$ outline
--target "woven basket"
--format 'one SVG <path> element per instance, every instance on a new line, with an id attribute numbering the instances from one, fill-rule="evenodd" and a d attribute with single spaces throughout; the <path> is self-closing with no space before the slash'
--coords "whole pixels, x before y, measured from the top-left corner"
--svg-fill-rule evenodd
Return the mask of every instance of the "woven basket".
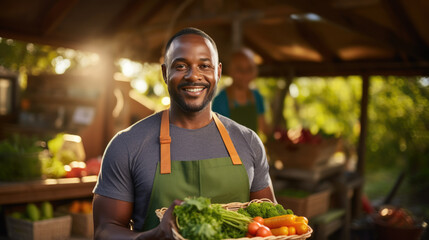
<path id="1" fill-rule="evenodd" d="M 313 231 L 311 227 L 309 225 L 309 231 L 306 233 L 301 235 L 281 236 L 258 237 L 247 238 L 247 237 L 231 239 L 224 239 L 227 240 L 281 240 L 304 240 L 310 237 Z M 222 207 L 228 210 L 233 211 L 237 211 L 241 208 L 246 208 L 250 203 L 257 202 L 268 202 L 273 203 L 268 199 L 256 199 L 249 202 L 243 203 L 238 202 L 234 202 L 226 204 L 222 204 Z M 162 209 L 157 209 L 155 212 L 158 217 L 161 221 L 165 212 L 168 208 L 160 208 Z M 187 240 L 177 232 L 177 230 L 173 228 L 172 230 L 174 239 L 179 240 Z"/>

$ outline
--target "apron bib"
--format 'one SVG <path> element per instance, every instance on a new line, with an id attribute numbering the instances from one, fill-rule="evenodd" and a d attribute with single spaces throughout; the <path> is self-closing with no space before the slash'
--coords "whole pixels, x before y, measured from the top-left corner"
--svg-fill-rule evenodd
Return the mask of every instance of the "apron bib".
<path id="1" fill-rule="evenodd" d="M 239 123 L 251 129 L 256 132 L 257 132 L 258 128 L 258 115 L 254 97 L 252 92 L 249 89 L 248 98 L 248 99 L 252 99 L 246 103 L 248 104 L 243 105 L 239 105 L 234 103 L 234 99 L 232 91 L 228 91 L 228 89 L 227 88 L 227 93 L 230 111 L 230 118 Z"/>
<path id="2" fill-rule="evenodd" d="M 213 112 L 213 117 L 230 157 L 208 159 L 193 161 L 171 161 L 170 156 L 170 148 L 169 123 L 168 110 L 165 110 L 162 115 L 160 135 L 161 152 L 160 161 L 157 166 L 148 210 L 143 228 L 138 230 L 149 230 L 155 227 L 159 224 L 159 220 L 155 213 L 156 209 L 170 206 L 175 199 L 179 199 L 183 200 L 185 197 L 200 196 L 211 198 L 212 203 L 245 202 L 249 201 L 249 182 L 247 172 L 238 155 L 226 129 Z"/>

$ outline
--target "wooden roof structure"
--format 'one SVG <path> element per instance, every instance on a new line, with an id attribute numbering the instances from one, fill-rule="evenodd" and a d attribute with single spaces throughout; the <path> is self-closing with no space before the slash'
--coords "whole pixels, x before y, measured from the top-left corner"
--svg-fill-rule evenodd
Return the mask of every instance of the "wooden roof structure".
<path id="1" fill-rule="evenodd" d="M 245 46 L 252 48 L 261 58 L 260 71 L 262 76 L 282 76 L 291 71 L 295 76 L 368 74 L 427 75 L 429 70 L 429 14 L 429 1 L 421 0 L 266 0 L 227 0 L 118 0 L 36 0 L 1 0 L 0 5 L 0 37 L 9 38 L 31 42 L 92 51 L 107 51 L 115 57 L 124 57 L 143 62 L 159 62 L 165 42 L 176 31 L 184 27 L 193 26 L 203 30 L 213 37 L 218 46 L 222 61 L 234 47 Z"/>

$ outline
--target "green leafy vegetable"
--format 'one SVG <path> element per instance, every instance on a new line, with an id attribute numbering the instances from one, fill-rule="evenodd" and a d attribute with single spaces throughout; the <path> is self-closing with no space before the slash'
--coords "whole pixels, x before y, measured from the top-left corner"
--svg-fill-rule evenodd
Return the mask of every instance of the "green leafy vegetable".
<path id="1" fill-rule="evenodd" d="M 219 239 L 244 237 L 247 231 L 247 225 L 251 222 L 251 218 L 236 212 L 226 210 L 219 204 L 211 204 L 210 198 L 198 197 L 193 197 L 191 198 L 185 198 L 183 203 L 180 205 L 175 207 L 174 212 L 177 219 L 177 224 L 181 235 L 186 238 L 191 240 L 194 239 L 208 240 L 210 239 L 214 240 Z"/>
<path id="2" fill-rule="evenodd" d="M 280 204 L 275 205 L 271 203 L 267 202 L 253 202 L 248 205 L 247 208 L 243 208 L 237 211 L 240 213 L 244 215 L 250 216 L 252 218 L 259 216 L 265 218 L 273 217 L 288 214 L 293 214 L 293 211 L 289 209 L 284 209 L 284 207 Z"/>
<path id="3" fill-rule="evenodd" d="M 0 142 L 0 181 L 16 181 L 25 180 L 36 179 L 41 177 L 41 168 L 39 158 L 39 154 L 43 149 L 37 144 L 37 140 L 35 138 L 17 134 L 15 134 L 5 139 Z"/>

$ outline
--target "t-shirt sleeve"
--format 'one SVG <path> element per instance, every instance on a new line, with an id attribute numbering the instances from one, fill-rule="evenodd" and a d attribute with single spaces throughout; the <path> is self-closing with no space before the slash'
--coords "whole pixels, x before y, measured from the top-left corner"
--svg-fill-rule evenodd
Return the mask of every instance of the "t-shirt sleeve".
<path id="1" fill-rule="evenodd" d="M 255 155 L 254 166 L 254 177 L 250 189 L 251 192 L 255 192 L 263 189 L 267 187 L 271 184 L 271 179 L 269 173 L 269 166 L 264 146 L 262 142 L 255 132 L 252 137 L 251 146 L 253 150 Z"/>
<path id="2" fill-rule="evenodd" d="M 220 91 L 218 95 L 214 98 L 212 105 L 212 110 L 224 116 L 229 117 L 230 117 L 230 114 L 228 100 L 227 95 L 225 89 L 221 91 Z"/>
<path id="3" fill-rule="evenodd" d="M 129 156 L 126 144 L 125 145 L 121 136 L 122 135 L 117 135 L 112 140 L 107 147 L 103 157 L 101 168 L 97 183 L 93 191 L 93 193 L 119 200 L 130 202 L 134 202 L 134 191 L 131 173 L 129 167 Z"/>
<path id="4" fill-rule="evenodd" d="M 255 98 L 255 101 L 257 109 L 257 113 L 260 114 L 264 114 L 265 112 L 265 108 L 263 98 L 261 94 L 260 94 L 258 90 L 254 89 L 256 90 L 252 90 Z"/>

